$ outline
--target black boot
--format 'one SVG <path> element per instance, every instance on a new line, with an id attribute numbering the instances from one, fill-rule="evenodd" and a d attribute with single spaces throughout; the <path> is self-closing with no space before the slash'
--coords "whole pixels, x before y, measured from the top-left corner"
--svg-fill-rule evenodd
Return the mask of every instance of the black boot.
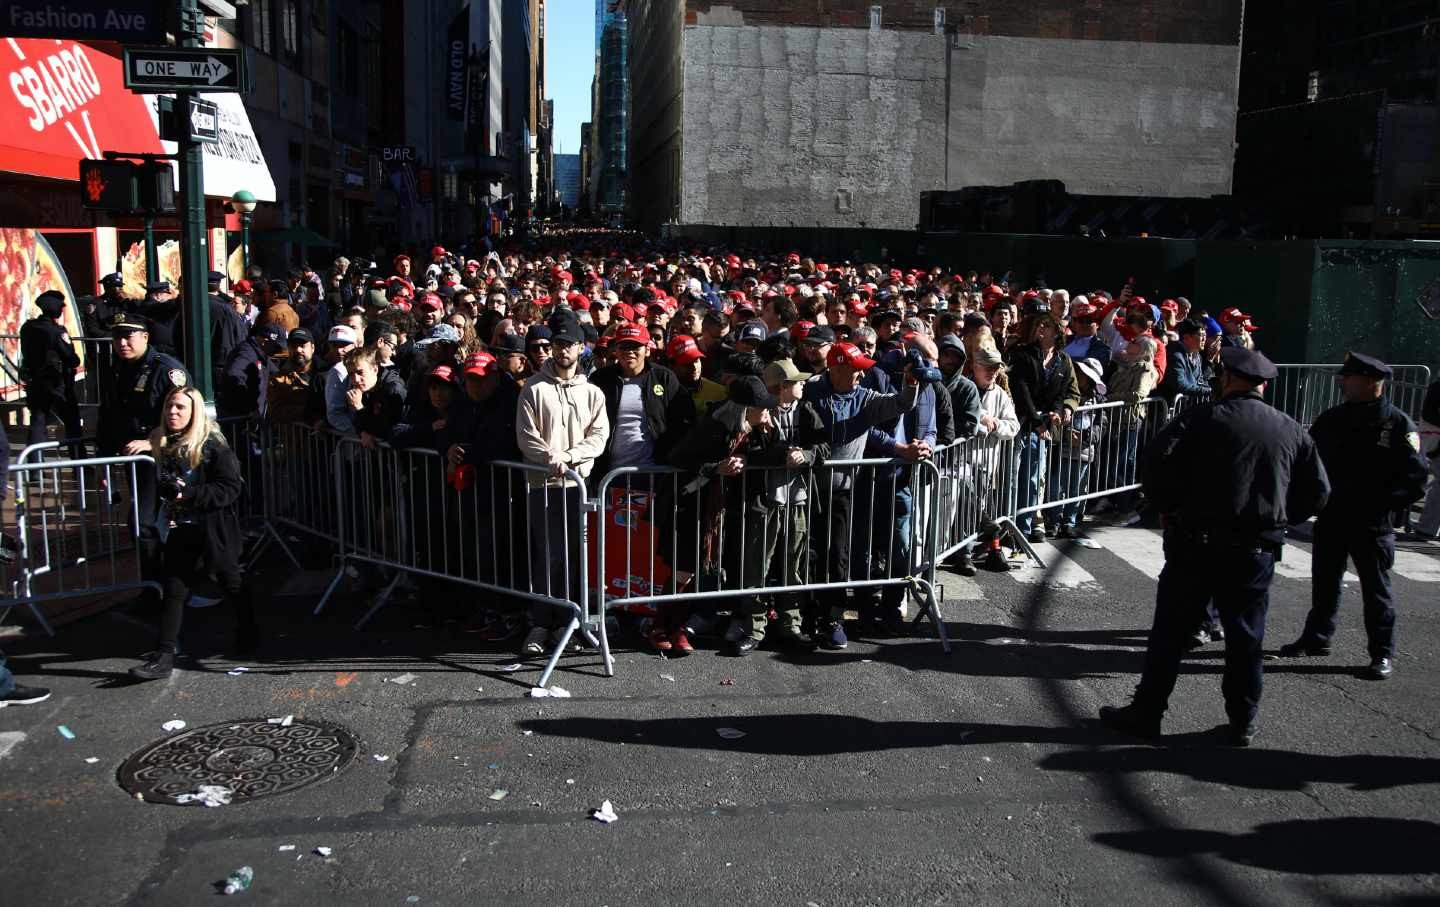
<path id="1" fill-rule="evenodd" d="M 175 657 L 173 653 L 161 651 L 147 655 L 144 662 L 140 665 L 131 668 L 129 672 L 130 676 L 136 679 L 145 681 L 163 679 L 169 677 L 173 670 Z"/>

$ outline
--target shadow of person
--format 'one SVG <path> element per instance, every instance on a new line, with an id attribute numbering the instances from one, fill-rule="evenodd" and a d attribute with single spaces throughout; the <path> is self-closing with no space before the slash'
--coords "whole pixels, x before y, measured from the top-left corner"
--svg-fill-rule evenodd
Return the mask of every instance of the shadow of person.
<path id="1" fill-rule="evenodd" d="M 742 752 L 761 755 L 814 756 L 959 745 L 1013 742 L 1083 745 L 1100 743 L 1105 735 L 1097 730 L 1083 727 L 1047 727 L 956 722 L 876 721 L 848 715 L 785 714 L 781 715 L 690 717 L 622 720 L 580 717 L 518 721 L 519 728 L 539 734 L 619 744 Z M 717 731 L 731 727 L 745 736 L 726 740 Z"/>
<path id="2" fill-rule="evenodd" d="M 1213 733 L 1190 734 L 1163 737 L 1167 747 L 1129 747 L 1053 753 L 1039 762 L 1041 769 L 1109 775 L 1161 772 L 1239 788 L 1299 791 L 1314 783 L 1341 784 L 1358 791 L 1371 791 L 1407 785 L 1440 783 L 1440 759 L 1369 754 L 1327 755 L 1268 749 L 1239 749 L 1221 746 L 1183 746 L 1187 743 L 1214 743 Z"/>
<path id="3" fill-rule="evenodd" d="M 1097 843 L 1134 853 L 1170 860 L 1208 853 L 1238 864 L 1281 872 L 1316 875 L 1416 875 L 1440 872 L 1440 824 L 1423 820 L 1371 817 L 1341 817 L 1309 820 L 1294 820 L 1260 824 L 1248 833 L 1236 834 L 1195 829 L 1146 829 L 1137 831 L 1099 833 L 1092 837 Z"/>

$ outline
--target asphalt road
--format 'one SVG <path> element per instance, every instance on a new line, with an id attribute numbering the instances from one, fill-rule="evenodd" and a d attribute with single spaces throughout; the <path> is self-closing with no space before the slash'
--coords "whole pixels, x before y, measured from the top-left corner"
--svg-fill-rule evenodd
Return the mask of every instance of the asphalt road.
<path id="1" fill-rule="evenodd" d="M 417 614 L 393 605 L 361 634 L 348 629 L 364 603 L 340 600 L 319 620 L 308 615 L 321 574 L 267 577 L 266 646 L 243 675 L 218 654 L 228 630 L 224 608 L 190 612 L 186 638 L 195 660 L 167 682 L 133 686 L 120 678 L 154 636 L 147 622 L 114 611 L 64 628 L 56 639 L 0 639 L 21 679 L 55 688 L 49 703 L 0 711 L 0 815 L 6 846 L 0 866 L 0 900 L 9 905 L 198 904 L 218 896 L 213 885 L 242 864 L 255 868 L 254 886 L 234 899 L 267 904 L 905 904 L 1412 904 L 1440 903 L 1440 717 L 1434 686 L 1440 655 L 1440 548 L 1410 549 L 1397 567 L 1400 653 L 1391 682 L 1364 682 L 1354 673 L 1367 659 L 1353 583 L 1333 657 L 1269 664 L 1258 746 L 1244 751 L 1214 746 L 1206 732 L 1223 721 L 1218 645 L 1193 652 L 1180 679 L 1162 746 L 1137 745 L 1094 726 L 1096 707 L 1129 699 L 1151 614 L 1159 538 L 1143 529 L 1097 531 L 1104 549 L 1048 548 L 1048 568 L 944 580 L 952 655 L 928 639 L 852 644 L 844 653 L 801 657 L 765 652 L 740 660 L 705 651 L 674 661 L 626 650 L 610 680 L 590 653 L 567 658 L 555 681 L 574 698 L 537 700 L 523 696 L 537 670 L 499 671 L 515 657 L 443 631 L 416 629 Z M 360 754 L 338 775 L 288 794 L 214 809 L 136 802 L 116 782 L 117 767 L 176 717 L 196 726 L 289 714 L 340 723 L 359 736 Z M 1308 604 L 1304 542 L 1294 543 L 1273 589 L 1268 648 L 1294 639 Z M 612 826 L 586 818 L 605 799 L 620 815 Z"/>

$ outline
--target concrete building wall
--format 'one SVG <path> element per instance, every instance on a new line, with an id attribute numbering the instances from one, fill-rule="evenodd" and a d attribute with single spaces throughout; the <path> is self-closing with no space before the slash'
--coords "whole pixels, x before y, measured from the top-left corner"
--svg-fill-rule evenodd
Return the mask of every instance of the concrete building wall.
<path id="1" fill-rule="evenodd" d="M 1234 159 L 1239 46 L 1160 44 L 956 35 L 950 53 L 950 99 L 945 186 L 950 189 L 1042 179 L 1062 180 L 1071 193 L 1109 195 L 1207 196 L 1230 193 Z"/>
<path id="2" fill-rule="evenodd" d="M 721 224 L 766 224 L 914 226 L 920 193 L 944 185 L 945 75 L 944 37 L 914 32 L 840 28 L 691 26 L 683 30 L 683 153 L 680 221 Z"/>

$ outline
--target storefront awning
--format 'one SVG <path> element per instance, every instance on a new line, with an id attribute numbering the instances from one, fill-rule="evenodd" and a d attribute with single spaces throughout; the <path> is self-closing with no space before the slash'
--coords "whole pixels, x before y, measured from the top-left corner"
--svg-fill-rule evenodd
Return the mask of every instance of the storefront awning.
<path id="1" fill-rule="evenodd" d="M 0 77 L 10 91 L 0 91 L 0 171 L 72 181 L 77 180 L 81 159 L 101 157 L 104 151 L 135 153 L 172 153 L 176 146 L 160 142 L 153 98 L 125 90 L 121 60 L 96 46 L 67 40 L 0 38 Z M 205 191 L 208 196 L 226 198 L 240 188 L 248 189 L 261 201 L 275 201 L 275 188 L 239 94 L 202 96 L 220 106 L 221 142 L 205 148 Z"/>

